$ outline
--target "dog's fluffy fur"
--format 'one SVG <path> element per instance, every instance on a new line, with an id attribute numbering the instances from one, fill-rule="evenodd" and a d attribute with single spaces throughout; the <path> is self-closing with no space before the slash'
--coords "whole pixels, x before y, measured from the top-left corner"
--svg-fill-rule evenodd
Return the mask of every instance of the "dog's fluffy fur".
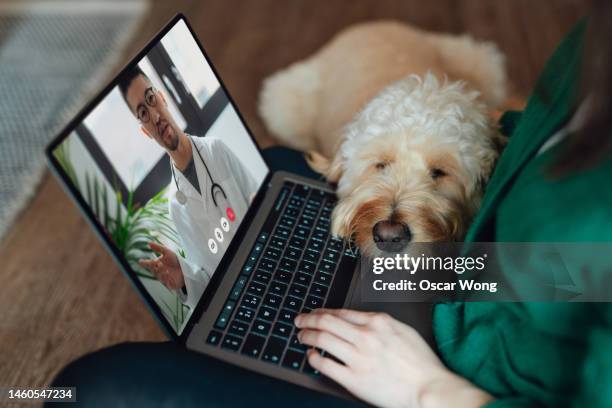
<path id="1" fill-rule="evenodd" d="M 260 113 L 270 131 L 289 146 L 306 151 L 310 165 L 338 187 L 339 202 L 333 213 L 332 233 L 344 237 L 352 237 L 364 253 L 372 255 L 378 252 L 372 236 L 373 226 L 379 221 L 389 220 L 400 222 L 409 227 L 414 242 L 460 240 L 481 198 L 483 188 L 494 166 L 502 141 L 488 113 L 504 100 L 506 80 L 502 56 L 492 44 L 474 42 L 471 38 L 428 33 L 395 22 L 379 22 L 360 25 L 344 31 L 313 56 L 273 75 L 265 81 L 260 98 Z"/>

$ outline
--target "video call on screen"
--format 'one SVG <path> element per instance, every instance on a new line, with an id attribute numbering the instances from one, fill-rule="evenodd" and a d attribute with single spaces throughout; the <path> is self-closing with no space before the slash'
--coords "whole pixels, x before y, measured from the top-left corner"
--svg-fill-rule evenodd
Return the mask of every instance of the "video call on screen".
<path id="1" fill-rule="evenodd" d="M 128 70 L 134 78 L 124 75 L 117 80 L 117 84 L 60 145 L 53 152 L 73 187 L 77 190 L 102 227 L 103 232 L 113 243 L 177 334 L 181 333 L 256 193 L 269 171 L 256 147 L 184 21 L 179 20 L 144 57 Z"/>

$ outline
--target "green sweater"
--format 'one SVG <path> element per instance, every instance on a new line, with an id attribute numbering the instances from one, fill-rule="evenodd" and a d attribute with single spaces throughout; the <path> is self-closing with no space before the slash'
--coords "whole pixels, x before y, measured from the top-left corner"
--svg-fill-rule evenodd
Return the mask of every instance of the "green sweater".
<path id="1" fill-rule="evenodd" d="M 590 407 L 612 407 L 612 307 L 607 303 L 466 303 L 439 303 L 434 310 L 434 330 L 441 355 L 448 367 L 498 398 L 491 407 L 571 406 Z M 544 142 L 571 118 L 574 108 L 585 22 L 581 22 L 566 37 L 547 64 L 536 88 L 549 90 L 546 102 L 536 91 L 529 100 L 524 112 L 506 114 L 502 119 L 502 130 L 511 137 L 489 183 L 479 212 L 466 238 L 466 242 L 612 242 L 612 159 L 594 169 L 555 179 L 546 174 L 546 170 L 562 148 L 562 143 L 538 155 L 538 151 Z"/>

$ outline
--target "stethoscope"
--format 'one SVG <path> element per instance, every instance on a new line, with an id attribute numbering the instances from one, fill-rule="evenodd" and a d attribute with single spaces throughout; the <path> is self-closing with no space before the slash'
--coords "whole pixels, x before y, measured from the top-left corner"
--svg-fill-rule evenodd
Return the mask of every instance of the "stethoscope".
<path id="1" fill-rule="evenodd" d="M 213 229 L 213 235 L 216 239 L 210 238 L 208 241 L 208 247 L 212 254 L 216 254 L 219 248 L 219 244 L 224 241 L 224 236 L 223 231 L 228 233 L 230 229 L 230 222 L 233 222 L 237 218 L 232 208 L 228 205 L 226 209 L 226 214 L 229 219 L 229 221 L 223 216 L 219 219 L 221 228 L 217 227 Z M 193 141 L 190 135 L 188 135 L 193 147 L 196 151 L 201 161 L 204 166 L 211 183 L 210 193 L 215 207 L 219 208 L 216 198 L 216 194 L 220 192 L 227 203 L 227 196 L 222 186 L 214 181 L 210 171 L 199 150 Z M 184 206 L 187 202 L 187 196 L 180 190 L 174 170 L 174 165 L 170 162 L 172 175 L 176 186 L 177 191 L 175 197 L 179 204 Z"/>
<path id="2" fill-rule="evenodd" d="M 201 161 L 204 166 L 208 176 L 211 182 L 211 186 L 210 190 L 212 199 L 214 204 L 217 208 L 219 207 L 216 199 L 215 194 L 219 192 L 223 195 L 224 198 L 227 202 L 227 196 L 222 186 L 215 182 L 208 167 L 207 166 L 199 150 L 195 145 L 190 135 L 188 135 L 193 147 L 196 151 Z M 173 179 L 175 183 L 177 190 L 176 194 L 176 198 L 180 205 L 185 205 L 187 202 L 187 197 L 179 188 L 175 173 L 173 164 L 171 162 L 171 168 Z"/>

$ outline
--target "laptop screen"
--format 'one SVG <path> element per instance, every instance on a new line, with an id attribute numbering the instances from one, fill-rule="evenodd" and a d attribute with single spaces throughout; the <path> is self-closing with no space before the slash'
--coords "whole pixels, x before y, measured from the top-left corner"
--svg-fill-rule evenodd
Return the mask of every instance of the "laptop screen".
<path id="1" fill-rule="evenodd" d="M 149 50 L 144 57 L 129 66 L 117 79 L 114 86 L 52 152 L 73 187 L 95 215 L 105 234 L 123 257 L 176 333 L 180 335 L 244 217 L 253 198 L 269 171 L 252 139 L 183 19 L 179 19 Z"/>

